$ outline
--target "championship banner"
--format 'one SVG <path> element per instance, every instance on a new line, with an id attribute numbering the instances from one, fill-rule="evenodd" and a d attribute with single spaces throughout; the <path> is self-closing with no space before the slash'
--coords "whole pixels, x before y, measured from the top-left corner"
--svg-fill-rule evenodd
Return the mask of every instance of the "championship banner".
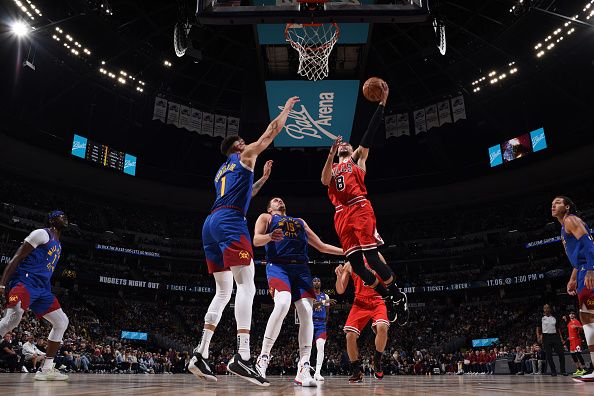
<path id="1" fill-rule="evenodd" d="M 238 135 L 239 131 L 239 125 L 240 119 L 238 118 L 232 117 L 228 117 L 227 120 L 227 136 L 236 135 Z"/>
<path id="2" fill-rule="evenodd" d="M 464 98 L 462 95 L 459 96 L 451 99 L 452 107 L 453 119 L 454 123 L 461 119 L 467 119 L 466 114 Z"/>
<path id="3" fill-rule="evenodd" d="M 225 116 L 219 115 L 215 115 L 214 132 L 214 136 L 219 137 L 223 137 L 223 139 L 226 135 L 226 131 L 227 117 Z"/>
<path id="4" fill-rule="evenodd" d="M 415 126 L 415 134 L 419 134 L 427 131 L 425 115 L 425 109 L 421 109 L 414 112 L 413 115 Z"/>
<path id="5" fill-rule="evenodd" d="M 439 126 L 441 126 L 447 123 L 452 123 L 451 111 L 450 106 L 450 102 L 451 101 L 448 100 L 440 102 L 436 105 L 438 106 Z"/>
<path id="6" fill-rule="evenodd" d="M 355 112 L 360 82 L 356 80 L 336 80 L 308 81 L 293 80 L 289 81 L 266 81 L 270 120 L 275 119 L 283 109 L 288 98 L 292 96 L 299 96 L 300 101 L 296 103 L 289 115 L 284 129 L 274 141 L 275 147 L 329 147 L 339 135 L 343 137 L 343 141 L 349 142 Z"/>
<path id="7" fill-rule="evenodd" d="M 165 99 L 160 97 L 156 97 L 155 100 L 154 111 L 152 120 L 158 120 L 164 123 L 166 122 L 166 118 L 168 101 Z"/>
<path id="8" fill-rule="evenodd" d="M 202 119 L 201 134 L 203 134 L 213 136 L 214 118 L 213 114 L 209 113 L 203 112 Z"/>
<path id="9" fill-rule="evenodd" d="M 408 113 L 400 113 L 402 114 L 397 114 L 397 137 L 401 136 L 406 135 L 410 136 L 410 132 L 409 115 Z"/>
<path id="10" fill-rule="evenodd" d="M 425 108 L 426 124 L 426 126 L 427 130 L 428 130 L 434 127 L 440 127 L 439 123 L 437 105 L 433 105 Z"/>
<path id="11" fill-rule="evenodd" d="M 185 106 L 181 105 L 183 106 L 180 106 L 180 113 L 177 125 L 176 126 L 180 128 L 186 128 L 184 129 L 190 130 L 191 109 L 189 107 Z"/>
<path id="12" fill-rule="evenodd" d="M 171 124 L 177 126 L 179 118 L 180 105 L 178 103 L 170 102 L 169 101 L 168 106 L 167 124 Z"/>
<path id="13" fill-rule="evenodd" d="M 397 116 L 395 115 L 388 115 L 390 116 L 385 116 L 385 122 L 386 138 L 396 137 L 398 136 L 397 125 Z"/>
<path id="14" fill-rule="evenodd" d="M 190 124 L 188 130 L 201 134 L 202 132 L 201 127 L 202 129 L 202 112 L 199 110 L 193 108 L 191 109 Z"/>

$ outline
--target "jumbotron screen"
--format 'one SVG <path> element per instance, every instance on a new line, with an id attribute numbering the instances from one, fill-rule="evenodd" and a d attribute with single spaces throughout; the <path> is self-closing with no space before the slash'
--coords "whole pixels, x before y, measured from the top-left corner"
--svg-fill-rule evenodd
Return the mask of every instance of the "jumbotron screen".
<path id="1" fill-rule="evenodd" d="M 544 128 L 540 128 L 536 130 L 506 141 L 500 144 L 489 148 L 490 166 L 492 167 L 500 165 L 505 162 L 509 162 L 527 155 L 547 148 Z"/>
<path id="2" fill-rule="evenodd" d="M 114 149 L 106 145 L 92 141 L 82 136 L 74 134 L 71 154 L 108 168 L 112 168 L 130 175 L 135 176 L 136 170 L 136 164 L 137 158 L 134 156 Z"/>

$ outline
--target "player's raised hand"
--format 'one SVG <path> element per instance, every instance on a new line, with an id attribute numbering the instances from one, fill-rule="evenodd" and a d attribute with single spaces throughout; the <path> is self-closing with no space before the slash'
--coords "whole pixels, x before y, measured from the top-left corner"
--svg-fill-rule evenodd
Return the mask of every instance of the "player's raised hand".
<path id="1" fill-rule="evenodd" d="M 381 82 L 382 88 L 382 96 L 381 103 L 386 104 L 389 94 L 389 87 L 386 82 L 382 80 Z"/>
<path id="2" fill-rule="evenodd" d="M 280 241 L 284 238 L 284 234 L 282 230 L 283 229 L 277 228 L 272 232 L 270 233 L 271 239 L 272 241 L 276 242 Z"/>
<path id="3" fill-rule="evenodd" d="M 342 136 L 338 136 L 334 141 L 330 149 L 330 154 L 335 155 L 338 149 L 338 147 L 342 142 Z"/>
<path id="4" fill-rule="evenodd" d="M 284 109 L 290 111 L 291 111 L 296 103 L 300 100 L 298 96 L 294 96 L 294 97 L 289 98 L 285 104 Z"/>
<path id="5" fill-rule="evenodd" d="M 570 279 L 567 285 L 567 292 L 568 294 L 573 296 L 577 295 L 577 281 L 573 279 Z"/>
<path id="6" fill-rule="evenodd" d="M 594 271 L 590 270 L 586 272 L 585 279 L 584 278 L 585 287 L 589 289 L 593 289 L 594 287 Z"/>
<path id="7" fill-rule="evenodd" d="M 341 264 L 339 264 L 335 269 L 335 274 L 338 276 L 336 277 L 341 277 L 344 271 L 344 266 Z"/>
<path id="8" fill-rule="evenodd" d="M 263 168 L 263 178 L 264 176 L 267 180 L 268 179 L 271 173 L 272 166 L 273 164 L 273 160 L 267 160 Z"/>

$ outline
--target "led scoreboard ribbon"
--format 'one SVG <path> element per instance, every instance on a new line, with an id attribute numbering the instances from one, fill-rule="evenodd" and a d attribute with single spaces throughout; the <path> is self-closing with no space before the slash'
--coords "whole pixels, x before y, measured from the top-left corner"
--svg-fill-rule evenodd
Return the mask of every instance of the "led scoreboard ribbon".
<path id="1" fill-rule="evenodd" d="M 84 137 L 75 134 L 74 136 L 72 150 L 72 155 L 82 158 L 105 167 L 117 170 L 134 176 L 136 171 L 136 157 L 118 150 L 113 149 L 106 145 L 91 141 Z"/>

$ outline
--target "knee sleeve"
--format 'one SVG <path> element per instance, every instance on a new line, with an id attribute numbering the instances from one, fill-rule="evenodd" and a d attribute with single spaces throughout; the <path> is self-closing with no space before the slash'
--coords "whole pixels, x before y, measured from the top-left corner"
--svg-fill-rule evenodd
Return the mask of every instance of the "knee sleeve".
<path id="1" fill-rule="evenodd" d="M 256 291 L 254 280 L 255 270 L 253 260 L 249 266 L 237 266 L 231 267 L 232 274 L 237 286 L 237 291 L 235 301 L 235 316 L 238 330 L 249 330 L 251 326 L 252 309 L 253 301 Z"/>
<path id="2" fill-rule="evenodd" d="M 21 302 L 19 301 L 16 306 L 6 309 L 5 315 L 0 322 L 0 337 L 2 337 L 16 327 L 17 327 L 21 320 L 24 313 L 24 311 L 21 307 Z"/>
<path id="3" fill-rule="evenodd" d="M 233 277 L 230 271 L 214 272 L 214 275 L 216 286 L 215 294 L 209 306 L 204 318 L 205 323 L 217 326 L 222 316 L 224 309 L 230 301 L 233 289 Z"/>
<path id="4" fill-rule="evenodd" d="M 385 263 L 381 260 L 377 249 L 373 249 L 364 251 L 364 255 L 370 268 L 374 270 L 380 278 L 384 282 L 394 275 L 394 274 L 390 267 Z"/>
<path id="5" fill-rule="evenodd" d="M 594 323 L 586 323 L 588 324 L 583 324 L 583 329 L 585 338 L 588 346 L 590 347 L 594 346 Z"/>
<path id="6" fill-rule="evenodd" d="M 274 298 L 274 304 L 273 315 L 278 319 L 282 321 L 287 314 L 289 310 L 291 305 L 291 301 L 292 297 L 290 292 L 282 291 L 280 292 L 276 291 Z"/>
<path id="7" fill-rule="evenodd" d="M 68 326 L 69 322 L 68 318 L 61 308 L 45 315 L 44 317 L 47 321 L 51 323 L 52 327 L 47 340 L 54 342 L 61 342 L 64 334 Z"/>
<path id="8" fill-rule="evenodd" d="M 366 268 L 364 263 L 363 254 L 360 250 L 352 253 L 347 256 L 347 258 L 351 264 L 354 273 L 358 275 L 362 279 L 365 284 L 369 286 L 373 285 L 376 281 L 375 275 Z"/>

